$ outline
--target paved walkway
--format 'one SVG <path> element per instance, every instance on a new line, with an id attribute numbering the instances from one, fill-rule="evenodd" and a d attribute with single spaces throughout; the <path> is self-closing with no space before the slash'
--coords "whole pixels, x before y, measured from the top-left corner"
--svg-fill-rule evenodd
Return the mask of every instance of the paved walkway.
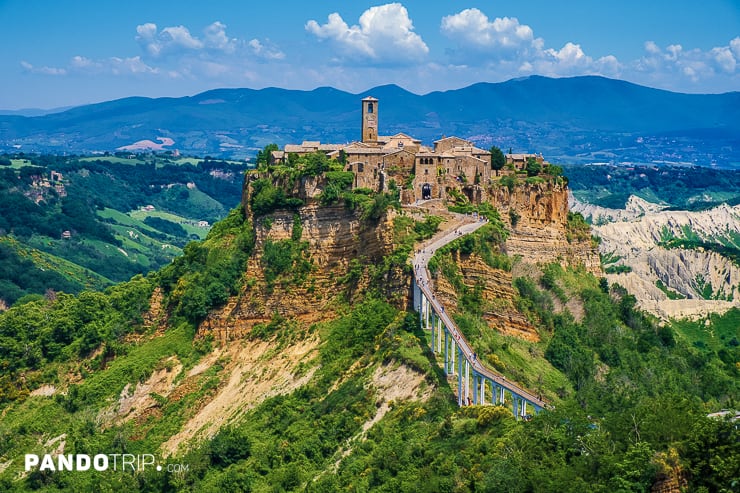
<path id="1" fill-rule="evenodd" d="M 540 407 L 547 407 L 546 403 L 529 392 L 508 380 L 502 375 L 482 365 L 475 355 L 474 351 L 432 291 L 432 285 L 428 268 L 428 262 L 437 250 L 458 238 L 471 233 L 488 223 L 485 219 L 456 214 L 466 222 L 458 227 L 451 226 L 424 244 L 414 257 L 414 270 L 417 284 L 430 302 L 436 314 L 440 317 L 457 344 L 461 349 L 464 357 L 475 371 L 499 385 Z"/>

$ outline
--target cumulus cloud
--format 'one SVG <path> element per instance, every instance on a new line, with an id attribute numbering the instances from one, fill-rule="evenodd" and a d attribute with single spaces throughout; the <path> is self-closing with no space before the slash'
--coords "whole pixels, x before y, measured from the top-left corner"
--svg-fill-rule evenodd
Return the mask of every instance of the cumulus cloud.
<path id="1" fill-rule="evenodd" d="M 206 47 L 222 51 L 226 53 L 232 53 L 236 50 L 238 41 L 236 38 L 229 38 L 226 32 L 226 25 L 218 21 L 216 21 L 205 28 L 204 33 L 205 38 L 204 43 Z"/>
<path id="2" fill-rule="evenodd" d="M 228 36 L 227 26 L 219 20 L 206 26 L 200 35 L 195 35 L 184 25 L 159 28 L 154 22 L 137 25 L 135 39 L 142 51 L 138 56 L 115 56 L 94 59 L 81 55 L 73 56 L 64 67 L 37 67 L 26 61 L 21 62 L 22 69 L 28 73 L 50 75 L 91 75 L 134 76 L 138 77 L 155 76 L 172 79 L 188 79 L 195 80 L 201 77 L 222 80 L 227 84 L 244 79 L 244 74 L 252 73 L 252 65 L 266 61 L 280 61 L 286 56 L 271 40 L 252 39 L 248 41 Z"/>
<path id="3" fill-rule="evenodd" d="M 462 46 L 489 53 L 493 56 L 510 59 L 541 50 L 543 45 L 543 39 L 534 37 L 533 29 L 526 25 L 520 24 L 517 18 L 497 18 L 492 21 L 481 11 L 475 7 L 443 18 L 441 24 L 442 33 Z"/>
<path id="4" fill-rule="evenodd" d="M 226 31 L 227 26 L 218 20 L 204 28 L 202 37 L 194 36 L 186 26 L 177 26 L 165 27 L 160 30 L 155 23 L 147 23 L 137 26 L 136 40 L 148 58 L 155 60 L 193 56 L 202 56 L 204 61 L 208 58 L 233 55 L 237 56 L 248 53 L 258 58 L 270 60 L 280 60 L 286 56 L 278 47 L 268 40 L 253 39 L 248 42 L 237 38 L 229 37 Z"/>
<path id="5" fill-rule="evenodd" d="M 472 65 L 487 65 L 509 76 L 536 73 L 543 75 L 556 76 L 588 74 L 617 75 L 621 67 L 619 61 L 611 55 L 595 59 L 587 55 L 578 43 L 569 42 L 559 49 L 545 47 L 545 40 L 535 36 L 534 31 L 530 26 L 520 23 L 518 19 L 506 17 L 491 19 L 476 7 L 443 17 L 440 29 L 443 34 L 456 43 L 457 48 L 451 52 L 454 59 Z"/>
<path id="6" fill-rule="evenodd" d="M 429 48 L 420 36 L 414 32 L 413 22 L 409 17 L 407 9 L 399 2 L 369 8 L 360 16 L 359 25 L 349 26 L 338 13 L 330 14 L 326 23 L 321 25 L 314 20 L 309 20 L 305 26 L 306 30 L 321 40 L 327 40 L 333 44 L 343 59 L 369 61 L 380 64 L 389 64 L 418 61 L 426 57 L 429 52 Z"/>
<path id="7" fill-rule="evenodd" d="M 155 23 L 146 23 L 136 27 L 137 34 L 136 40 L 142 47 L 147 54 L 155 58 L 173 53 L 192 50 L 200 50 L 204 48 L 205 44 L 199 39 L 191 35 L 190 30 L 181 25 L 179 26 L 165 27 L 160 31 Z M 214 24 L 208 27 L 213 28 Z"/>
<path id="8" fill-rule="evenodd" d="M 248 42 L 248 45 L 255 56 L 268 60 L 281 60 L 285 58 L 285 54 L 273 45 L 269 41 L 263 42 L 257 39 L 253 39 Z"/>
<path id="9" fill-rule="evenodd" d="M 112 74 L 116 75 L 125 74 L 155 74 L 159 73 L 159 69 L 149 66 L 142 60 L 140 56 L 135 56 L 133 57 L 122 58 L 116 57 L 112 57 L 108 59 L 108 65 Z"/>
<path id="10" fill-rule="evenodd" d="M 632 64 L 633 69 L 637 72 L 656 80 L 676 76 L 686 77 L 694 82 L 722 76 L 738 77 L 740 63 L 740 37 L 736 37 L 728 42 L 726 46 L 715 47 L 707 51 L 696 49 L 685 50 L 680 44 L 673 44 L 662 48 L 652 41 L 645 42 L 644 46 L 645 54 Z"/>

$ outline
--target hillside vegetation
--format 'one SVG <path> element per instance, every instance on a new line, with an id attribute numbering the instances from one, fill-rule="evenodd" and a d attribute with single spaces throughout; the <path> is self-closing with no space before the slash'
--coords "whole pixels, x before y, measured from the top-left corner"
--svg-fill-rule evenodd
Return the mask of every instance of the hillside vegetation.
<path id="1" fill-rule="evenodd" d="M 165 155 L 130 155 L 124 157 L 104 156 L 95 158 L 21 155 L 0 158 L 0 264 L 5 266 L 0 272 L 0 306 L 4 308 L 27 296 L 47 295 L 57 291 L 77 293 L 85 289 L 100 289 L 162 267 L 182 253 L 182 248 L 191 240 L 204 238 L 211 224 L 221 218 L 239 202 L 244 164 L 219 161 L 178 159 Z"/>
<path id="2" fill-rule="evenodd" d="M 457 320 L 484 360 L 493 363 L 509 379 L 542 386 L 555 407 L 526 421 L 515 421 L 509 408 L 490 406 L 456 407 L 454 380 L 446 378 L 429 350 L 428 334 L 420 329 L 418 314 L 406 310 L 402 293 L 387 294 L 390 270 L 412 271 L 406 262 L 415 245 L 445 224 L 436 218 L 395 210 L 393 195 L 368 194 L 357 204 L 349 194 L 342 200 L 360 229 L 390 228 L 393 243 L 382 262 L 369 262 L 361 250 L 344 266 L 325 265 L 305 236 L 313 225 L 301 223 L 301 206 L 273 189 L 259 219 L 236 208 L 200 242 L 187 245 L 182 256 L 164 269 L 99 292 L 32 301 L 0 314 L 0 364 L 12 371 L 2 378 L 0 412 L 0 489 L 8 491 L 360 491 L 427 492 L 518 491 L 648 491 L 654 483 L 672 478 L 694 491 L 735 491 L 740 473 L 740 435 L 734 423 L 705 417 L 708 413 L 737 406 L 740 350 L 730 328 L 739 315 L 734 311 L 713 320 L 718 331 L 686 323 L 661 323 L 637 309 L 635 297 L 580 269 L 549 264 L 522 270 L 499 250 L 506 228 L 498 221 L 440 253 L 440 275 L 456 276 L 455 261 L 479 254 L 498 269 L 517 273 L 512 283 L 516 309 L 534 325 L 540 340 L 531 343 L 495 332 L 477 310 L 476 291 L 462 286 Z M 162 464 L 187 464 L 187 471 L 83 472 L 22 471 L 25 454 L 54 452 L 156 454 Z M 210 325 L 214 313 L 235 313 L 233 302 L 256 304 L 266 296 L 285 297 L 287 303 L 239 338 L 216 341 Z M 269 234 L 289 207 L 295 211 L 290 237 L 279 240 L 280 271 L 262 261 L 271 247 Z M 323 307 L 302 317 L 284 316 L 295 292 L 307 293 L 304 303 Z M 329 269 L 345 269 L 343 276 L 321 277 Z M 321 280 L 331 287 L 318 293 L 310 287 Z M 305 276 L 294 273 L 306 261 Z M 260 194 L 251 195 L 253 210 Z"/>

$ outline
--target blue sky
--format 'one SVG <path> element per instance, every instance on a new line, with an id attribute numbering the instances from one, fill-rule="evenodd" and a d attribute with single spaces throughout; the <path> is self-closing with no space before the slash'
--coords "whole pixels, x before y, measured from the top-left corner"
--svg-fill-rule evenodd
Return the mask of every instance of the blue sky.
<path id="1" fill-rule="evenodd" d="M 357 93 L 377 85 L 393 83 L 417 93 L 458 88 L 478 82 L 496 82 L 533 74 L 558 77 L 596 74 L 674 91 L 712 93 L 740 90 L 740 0 L 623 0 L 619 2 L 530 0 L 526 2 L 409 0 L 393 3 L 328 0 L 255 2 L 243 0 L 214 0 L 206 2 L 119 0 L 0 0 L 0 67 L 2 74 L 0 109 L 49 108 L 102 101 L 129 96 L 184 96 L 219 87 L 280 87 L 298 89 L 332 86 Z"/>

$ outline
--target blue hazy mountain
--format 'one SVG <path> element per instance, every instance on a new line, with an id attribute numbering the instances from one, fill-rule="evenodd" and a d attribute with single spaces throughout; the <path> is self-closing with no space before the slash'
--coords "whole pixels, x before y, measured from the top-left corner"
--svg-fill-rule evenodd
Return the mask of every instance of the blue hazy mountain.
<path id="1" fill-rule="evenodd" d="M 371 95 L 379 99 L 380 134 L 408 133 L 429 144 L 446 134 L 472 139 L 484 148 L 494 144 L 506 150 L 540 152 L 552 160 L 567 162 L 684 162 L 703 165 L 740 166 L 740 92 L 707 95 L 674 93 L 596 76 L 557 79 L 534 76 L 498 83 L 479 83 L 460 89 L 417 95 L 394 85 L 379 86 L 356 95 L 324 86 L 311 91 L 277 89 L 219 89 L 181 98 L 153 98 L 133 97 L 84 106 L 41 116 L 0 115 L 0 150 L 31 152 L 80 152 L 111 151 L 144 139 L 167 137 L 176 141 L 171 147 L 182 152 L 235 157 L 249 156 L 268 143 L 282 144 L 310 139 L 325 142 L 348 142 L 360 138 L 360 97 Z"/>

